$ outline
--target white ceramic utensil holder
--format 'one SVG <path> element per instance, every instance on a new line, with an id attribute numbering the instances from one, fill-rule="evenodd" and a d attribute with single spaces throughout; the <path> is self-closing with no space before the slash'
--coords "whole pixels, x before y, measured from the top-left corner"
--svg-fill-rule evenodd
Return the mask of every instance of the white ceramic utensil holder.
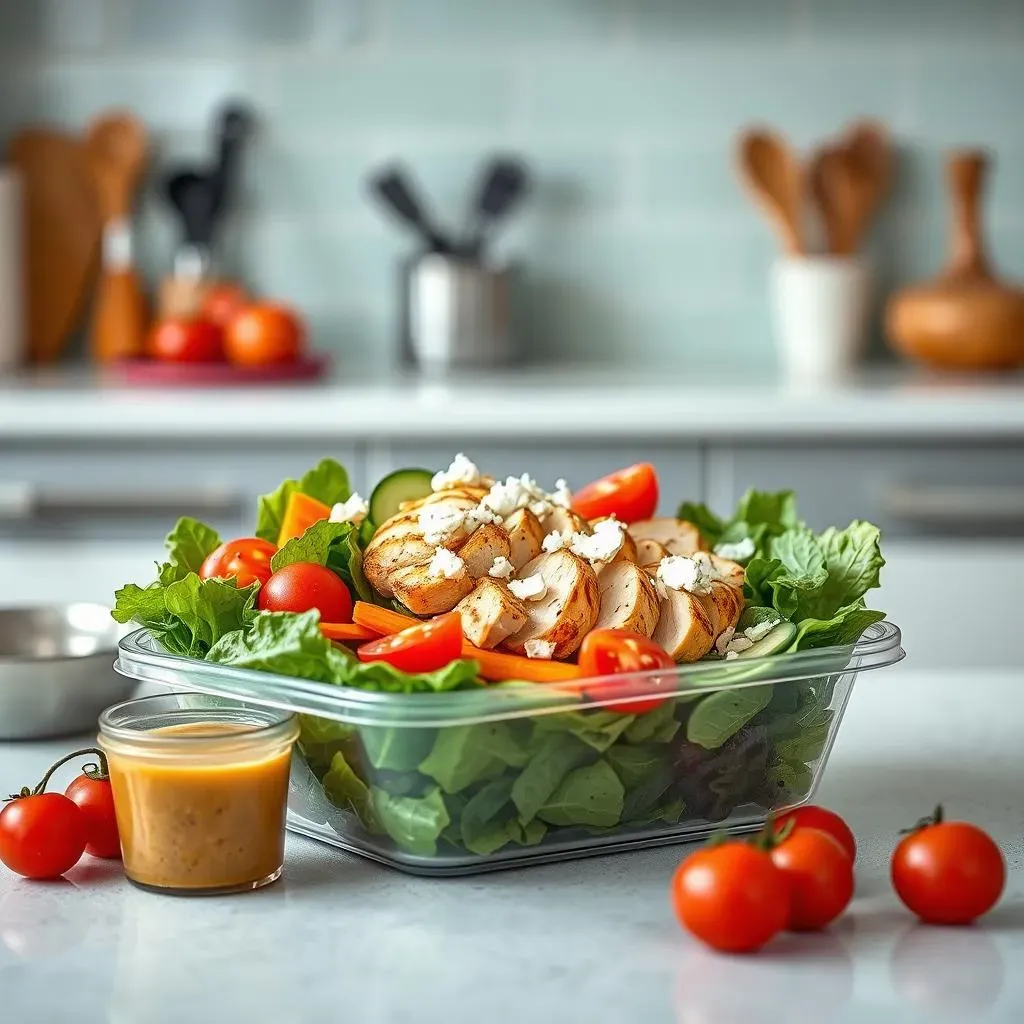
<path id="1" fill-rule="evenodd" d="M 780 258 L 771 269 L 770 290 L 773 324 L 782 372 L 786 379 L 803 382 L 826 383 L 847 377 L 856 367 L 864 350 L 871 295 L 871 271 L 863 261 L 853 258 L 822 256 Z"/>

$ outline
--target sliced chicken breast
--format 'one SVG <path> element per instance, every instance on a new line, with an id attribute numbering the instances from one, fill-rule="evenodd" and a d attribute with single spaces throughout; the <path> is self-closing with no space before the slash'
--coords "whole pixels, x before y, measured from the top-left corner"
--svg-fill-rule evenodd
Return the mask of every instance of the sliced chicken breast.
<path id="1" fill-rule="evenodd" d="M 475 505 L 488 493 L 489 488 L 475 485 L 467 485 L 460 487 L 434 492 L 421 498 L 400 503 L 399 508 L 401 512 L 415 511 L 423 506 L 452 498 L 464 499 Z"/>
<path id="2" fill-rule="evenodd" d="M 743 599 L 739 591 L 719 579 L 711 582 L 711 592 L 706 595 L 696 595 L 712 623 L 715 640 L 726 628 L 735 627 L 740 617 L 743 606 Z"/>
<path id="3" fill-rule="evenodd" d="M 628 530 L 623 530 L 623 543 L 618 552 L 611 561 L 627 561 L 639 564 L 636 542 Z M 590 526 L 592 531 L 596 528 L 598 524 L 609 519 L 614 520 L 615 517 L 601 517 L 590 521 Z"/>
<path id="4" fill-rule="evenodd" d="M 666 650 L 677 663 L 697 661 L 707 655 L 713 646 L 715 636 L 713 623 L 699 600 L 687 591 L 668 590 L 666 597 L 660 601 L 660 618 L 651 638 Z"/>
<path id="5" fill-rule="evenodd" d="M 476 584 L 472 592 L 460 601 L 454 608 L 461 614 L 463 634 L 473 645 L 484 649 L 491 649 L 522 628 L 528 620 L 528 613 L 524 602 L 513 596 L 504 583 L 483 576 Z"/>
<path id="6" fill-rule="evenodd" d="M 696 551 L 705 549 L 706 545 L 697 527 L 689 521 L 666 517 L 660 517 L 636 522 L 629 526 L 629 532 L 637 540 L 653 540 L 664 546 L 670 555 L 691 555 Z"/>
<path id="7" fill-rule="evenodd" d="M 640 539 L 635 541 L 636 547 L 636 562 L 643 567 L 656 567 L 664 557 L 668 557 L 669 552 L 661 543 L 648 539 Z"/>
<path id="8" fill-rule="evenodd" d="M 418 563 L 407 565 L 392 571 L 388 580 L 394 596 L 406 606 L 413 614 L 422 616 L 438 614 L 452 610 L 473 588 L 475 582 L 464 566 L 454 576 L 435 575 L 430 572 L 430 559 Z"/>
<path id="9" fill-rule="evenodd" d="M 536 516 L 531 510 L 524 508 L 516 511 L 506 518 L 504 524 L 509 538 L 511 551 L 510 560 L 517 570 L 542 553 L 541 545 L 545 534 L 544 530 Z"/>
<path id="10" fill-rule="evenodd" d="M 420 534 L 391 536 L 378 533 L 366 548 L 363 559 L 363 570 L 367 580 L 374 589 L 384 597 L 389 598 L 395 596 L 389 578 L 393 572 L 406 566 L 427 561 L 433 556 L 435 548 L 425 542 Z"/>
<path id="11" fill-rule="evenodd" d="M 543 535 L 556 531 L 562 533 L 570 532 L 571 533 L 578 532 L 590 535 L 593 531 L 588 521 L 570 509 L 556 507 L 542 519 Z"/>
<path id="12" fill-rule="evenodd" d="M 659 601 L 653 584 L 648 574 L 634 563 L 629 561 L 612 561 L 598 572 L 598 582 L 600 597 L 600 609 L 594 628 L 626 629 L 650 638 L 656 627 L 660 614 Z"/>
<path id="13" fill-rule="evenodd" d="M 563 549 L 555 552 L 543 554 L 525 565 L 520 572 L 522 579 L 540 573 L 547 587 L 544 597 L 538 600 L 524 602 L 528 615 L 528 622 L 505 642 L 505 646 L 518 653 L 525 653 L 527 641 L 538 640 L 554 644 L 552 658 L 564 658 L 576 651 L 597 620 L 600 606 L 600 594 L 596 575 L 589 563 Z"/>
<path id="14" fill-rule="evenodd" d="M 489 523 L 476 530 L 458 550 L 458 554 L 464 561 L 469 574 L 475 579 L 485 577 L 497 557 L 510 558 L 511 546 L 508 533 L 501 525 Z"/>
<path id="15" fill-rule="evenodd" d="M 710 558 L 712 567 L 721 579 L 731 587 L 742 592 L 745 576 L 744 567 L 738 563 L 712 554 Z"/>

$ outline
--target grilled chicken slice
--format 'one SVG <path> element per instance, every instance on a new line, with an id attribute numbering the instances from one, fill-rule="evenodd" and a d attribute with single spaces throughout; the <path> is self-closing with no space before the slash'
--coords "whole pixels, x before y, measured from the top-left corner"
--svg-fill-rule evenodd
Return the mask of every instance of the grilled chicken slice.
<path id="1" fill-rule="evenodd" d="M 721 580 L 712 580 L 710 594 L 697 596 L 712 623 L 715 640 L 726 628 L 735 627 L 739 620 L 744 603 L 740 591 Z"/>
<path id="2" fill-rule="evenodd" d="M 637 550 L 637 544 L 627 529 L 623 531 L 623 543 L 618 552 L 611 561 L 627 561 L 639 564 Z M 598 524 L 607 520 L 616 520 L 612 515 L 607 517 L 600 517 L 590 521 L 591 531 L 593 533 Z"/>
<path id="3" fill-rule="evenodd" d="M 589 563 L 563 549 L 541 555 L 525 565 L 519 572 L 522 579 L 540 573 L 547 587 L 547 592 L 540 600 L 524 602 L 528 615 L 527 624 L 505 642 L 505 646 L 517 653 L 525 653 L 525 643 L 531 639 L 554 643 L 552 658 L 564 658 L 576 651 L 597 620 L 600 606 L 600 594 L 596 575 Z"/>
<path id="4" fill-rule="evenodd" d="M 636 540 L 651 540 L 656 541 L 665 547 L 670 555 L 691 555 L 697 551 L 706 549 L 706 545 L 697 527 L 689 521 L 666 517 L 661 517 L 636 522 L 629 526 L 629 531 Z"/>
<path id="5" fill-rule="evenodd" d="M 464 499 L 475 505 L 489 492 L 489 488 L 472 485 L 467 485 L 456 488 L 452 488 L 434 492 L 421 498 L 399 503 L 400 512 L 416 511 L 424 505 L 453 498 Z"/>
<path id="6" fill-rule="evenodd" d="M 500 525 L 488 523 L 476 530 L 458 550 L 458 554 L 464 561 L 469 574 L 475 579 L 480 579 L 487 575 L 496 558 L 501 557 L 510 558 L 511 547 L 508 532 Z"/>
<path id="7" fill-rule="evenodd" d="M 635 541 L 636 549 L 636 560 L 639 565 L 646 567 L 656 568 L 663 558 L 668 557 L 668 551 L 661 543 L 648 539 L 640 539 Z"/>
<path id="8" fill-rule="evenodd" d="M 721 579 L 731 587 L 738 590 L 742 593 L 745 576 L 744 567 L 738 563 L 712 554 L 710 558 L 712 567 Z"/>
<path id="9" fill-rule="evenodd" d="M 363 561 L 363 570 L 368 582 L 381 596 L 388 598 L 395 596 L 390 581 L 391 574 L 404 567 L 430 560 L 436 549 L 424 541 L 421 534 L 390 536 L 386 533 L 377 533 L 365 550 Z"/>
<path id="10" fill-rule="evenodd" d="M 578 532 L 590 535 L 593 531 L 588 521 L 570 509 L 556 507 L 542 519 L 543 534 L 546 535 L 554 531 L 561 533 L 572 533 Z"/>
<path id="11" fill-rule="evenodd" d="M 634 563 L 629 561 L 613 561 L 598 571 L 598 582 L 600 597 L 600 609 L 594 628 L 626 629 L 650 638 L 656 627 L 660 614 L 659 601 L 653 584 L 648 574 Z"/>
<path id="12" fill-rule="evenodd" d="M 509 538 L 511 551 L 510 560 L 517 570 L 542 553 L 541 546 L 545 532 L 535 514 L 526 507 L 516 511 L 506 518 L 504 524 Z"/>
<path id="13" fill-rule="evenodd" d="M 523 627 L 528 620 L 528 613 L 524 602 L 512 595 L 505 584 L 492 578 L 483 577 L 476 584 L 472 592 L 455 606 L 455 610 L 461 613 L 463 635 L 475 646 L 485 649 L 493 648 Z"/>
<path id="14" fill-rule="evenodd" d="M 464 565 L 454 576 L 432 575 L 429 569 L 431 558 L 414 564 L 409 564 L 395 570 L 391 573 L 388 581 L 394 596 L 414 614 L 422 616 L 438 614 L 452 610 L 473 588 L 474 581 Z"/>
<path id="15" fill-rule="evenodd" d="M 666 650 L 677 663 L 698 661 L 710 652 L 715 638 L 714 626 L 699 599 L 686 591 L 668 590 L 667 595 L 660 603 L 660 618 L 651 638 Z"/>

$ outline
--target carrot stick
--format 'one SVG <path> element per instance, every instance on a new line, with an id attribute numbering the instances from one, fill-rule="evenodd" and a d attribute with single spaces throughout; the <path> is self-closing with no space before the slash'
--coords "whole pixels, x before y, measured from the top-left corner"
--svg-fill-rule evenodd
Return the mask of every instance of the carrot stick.
<path id="1" fill-rule="evenodd" d="M 461 656 L 479 661 L 482 677 L 493 681 L 516 680 L 542 683 L 574 680 L 580 678 L 579 668 L 575 665 L 542 659 L 532 659 L 516 655 L 481 649 L 464 640 Z M 353 612 L 353 619 L 360 625 L 386 635 L 420 624 L 421 620 L 384 608 L 364 602 L 356 602 Z"/>
<path id="2" fill-rule="evenodd" d="M 376 639 L 380 633 L 364 626 L 353 623 L 320 623 L 320 632 L 329 639 L 341 641 L 356 641 Z"/>

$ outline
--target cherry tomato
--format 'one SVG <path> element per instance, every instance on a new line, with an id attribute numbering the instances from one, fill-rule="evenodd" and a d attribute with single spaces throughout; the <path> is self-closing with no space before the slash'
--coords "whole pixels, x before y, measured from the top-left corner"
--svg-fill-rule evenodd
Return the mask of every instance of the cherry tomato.
<path id="1" fill-rule="evenodd" d="M 431 672 L 444 667 L 461 656 L 463 638 L 460 613 L 454 612 L 439 616 L 420 625 L 410 627 L 398 633 L 361 646 L 357 651 L 358 657 L 365 662 L 384 661 L 396 668 L 409 673 Z"/>
<path id="2" fill-rule="evenodd" d="M 584 518 L 591 519 L 613 515 L 627 524 L 653 517 L 657 506 L 659 493 L 658 480 L 654 467 L 648 463 L 639 463 L 611 474 L 589 484 L 574 493 L 572 508 Z"/>
<path id="3" fill-rule="evenodd" d="M 64 795 L 55 793 L 42 793 L 13 799 L 0 812 L 0 859 L 7 867 L 26 878 L 46 879 L 59 877 L 77 863 L 85 849 L 87 832 L 86 821 L 79 807 Z"/>
<path id="4" fill-rule="evenodd" d="M 258 605 L 261 610 L 272 611 L 304 612 L 313 609 L 318 610 L 322 622 L 339 623 L 351 622 L 353 603 L 349 590 L 341 579 L 329 569 L 316 563 L 298 562 L 283 567 L 269 577 L 259 592 Z"/>
<path id="5" fill-rule="evenodd" d="M 791 898 L 791 909 L 788 927 L 795 931 L 815 931 L 825 928 L 845 910 L 852 898 L 854 887 L 853 863 L 847 852 L 833 836 L 817 829 L 804 827 L 796 830 L 770 852 L 771 859 L 784 874 L 790 886 Z"/>
<path id="6" fill-rule="evenodd" d="M 301 319 L 293 312 L 285 307 L 269 303 L 261 303 L 248 306 L 236 314 L 226 328 L 225 345 L 228 358 L 233 363 L 244 365 L 262 365 L 294 362 L 301 357 L 305 341 L 305 330 Z"/>
<path id="7" fill-rule="evenodd" d="M 587 634 L 580 649 L 578 663 L 583 676 L 600 676 L 644 672 L 656 669 L 673 670 L 662 677 L 624 680 L 621 684 L 595 686 L 585 692 L 593 699 L 627 696 L 633 693 L 643 693 L 653 688 L 673 688 L 676 682 L 675 663 L 669 654 L 655 642 L 634 632 L 618 629 L 596 629 Z M 654 696 L 612 705 L 608 709 L 625 714 L 644 714 L 659 706 L 666 698 Z"/>
<path id="8" fill-rule="evenodd" d="M 270 561 L 277 549 L 275 545 L 260 538 L 239 538 L 223 544 L 208 555 L 200 568 L 199 575 L 202 579 L 220 578 L 224 579 L 235 578 L 238 588 L 244 588 L 257 581 L 262 585 L 269 579 L 272 573 Z"/>
<path id="9" fill-rule="evenodd" d="M 806 805 L 795 809 L 776 818 L 776 832 L 780 832 L 792 820 L 794 830 L 809 827 L 825 832 L 832 836 L 847 853 L 851 861 L 855 861 L 857 849 L 855 837 L 846 822 L 836 813 L 820 806 Z"/>
<path id="10" fill-rule="evenodd" d="M 148 340 L 148 351 L 151 358 L 166 362 L 212 362 L 224 360 L 224 337 L 222 328 L 206 319 L 170 318 L 159 322 L 153 327 Z"/>
<path id="11" fill-rule="evenodd" d="M 78 806 L 85 820 L 87 840 L 85 851 L 95 857 L 112 859 L 122 857 L 111 786 L 108 778 L 100 778 L 82 774 L 75 778 L 66 789 L 65 795 Z"/>
<path id="12" fill-rule="evenodd" d="M 690 854 L 677 868 L 671 883 L 671 896 L 675 912 L 682 925 L 709 946 L 726 952 L 751 952 L 764 945 L 787 925 L 790 912 L 790 892 L 786 879 L 768 854 L 746 843 L 731 841 Z"/>
<path id="13" fill-rule="evenodd" d="M 251 301 L 246 291 L 241 285 L 230 282 L 223 282 L 211 286 L 202 298 L 201 311 L 203 318 L 223 328 Z"/>
<path id="14" fill-rule="evenodd" d="M 1005 865 L 1000 849 L 986 832 L 969 823 L 944 821 L 939 807 L 933 818 L 925 819 L 896 845 L 891 864 L 891 879 L 897 895 L 910 910 L 927 923 L 952 925 L 969 923 L 989 911 L 998 901 L 1005 883 Z"/>

